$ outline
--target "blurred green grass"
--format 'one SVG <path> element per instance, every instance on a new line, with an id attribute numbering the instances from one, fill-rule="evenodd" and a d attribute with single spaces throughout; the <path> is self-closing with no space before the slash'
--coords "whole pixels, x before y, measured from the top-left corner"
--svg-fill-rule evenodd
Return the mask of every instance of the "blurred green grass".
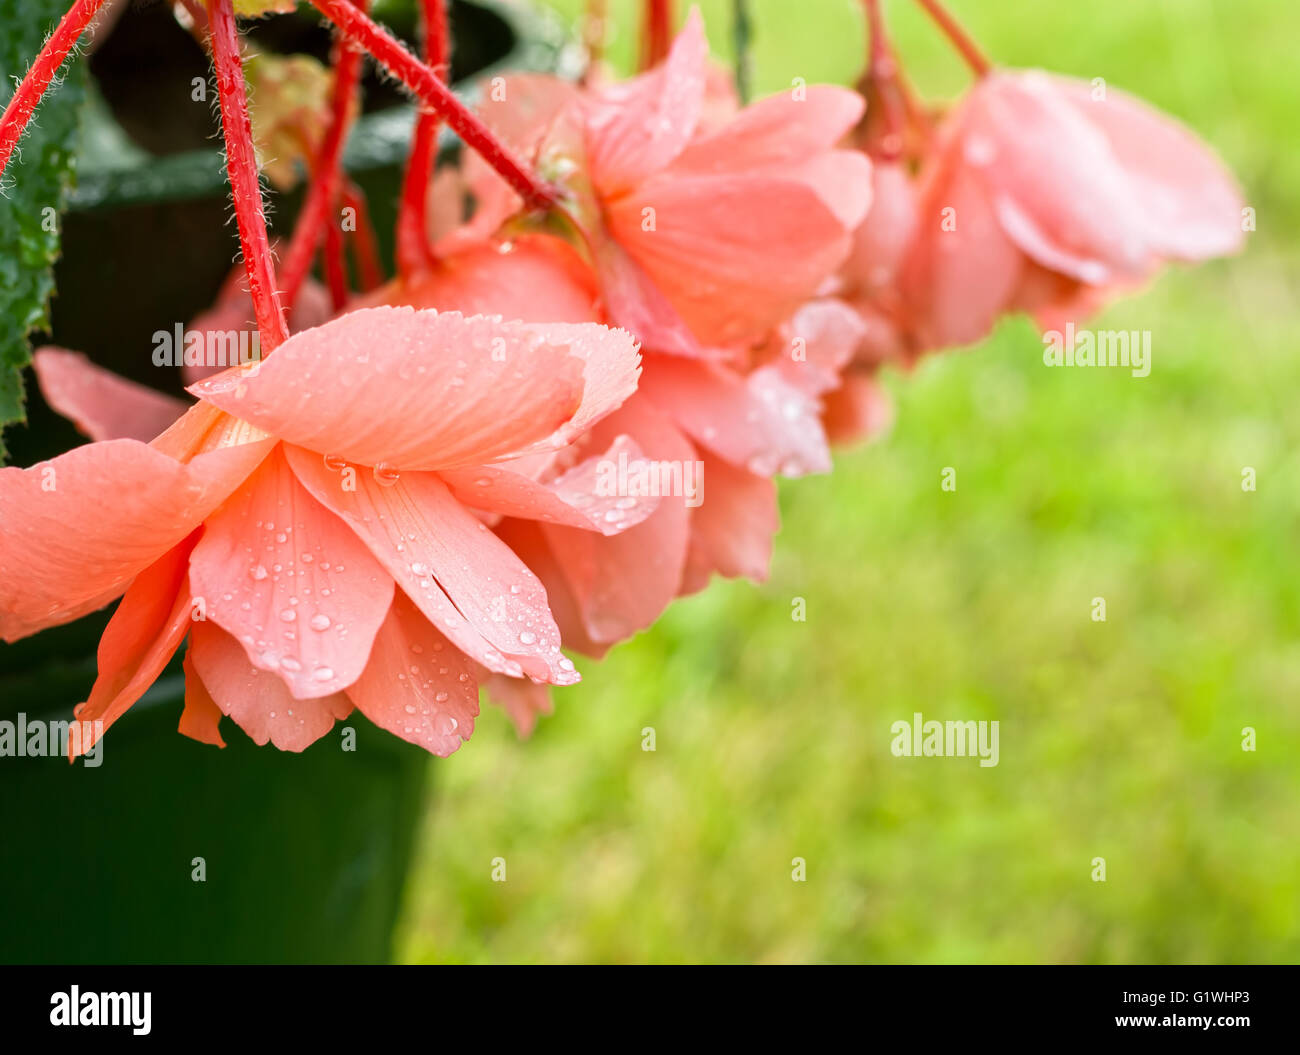
<path id="1" fill-rule="evenodd" d="M 399 937 L 399 957 L 411 961 L 1295 962 L 1300 956 L 1300 591 L 1295 568 L 1300 472 L 1292 393 L 1299 391 L 1297 263 L 1289 240 L 1300 219 L 1300 154 L 1287 148 L 1300 98 L 1289 46 L 1300 34 L 1300 9 L 1266 0 L 1110 0 L 1046 7 L 1033 0 L 952 4 L 990 53 L 1007 64 L 1048 66 L 1135 91 L 1192 124 L 1238 171 L 1260 224 L 1245 257 L 1167 274 L 1149 291 L 1114 307 L 1099 326 L 1153 330 L 1152 375 L 1044 369 L 1037 334 L 1013 320 L 982 346 L 887 378 L 899 408 L 896 429 L 872 446 L 839 456 L 834 475 L 783 485 L 784 526 L 768 584 L 724 583 L 675 606 L 655 629 L 584 669 L 584 684 L 557 694 L 557 714 L 520 744 L 499 711 L 488 710 L 466 749 L 439 763 Z M 772 91 L 799 77 L 848 82 L 861 60 L 857 0 L 755 1 L 757 84 Z M 1001 765 L 985 770 L 969 759 L 894 759 L 889 724 L 913 714 L 1001 721 Z M 936 96 L 958 92 L 965 78 L 937 35 L 904 0 L 886 8 L 917 82 Z M 716 52 L 728 50 L 728 2 L 703 4 Z M 616 2 L 616 58 L 632 45 L 633 4 Z M 942 467 L 957 468 L 958 491 L 939 490 Z M 1257 469 L 1258 492 L 1241 491 L 1242 467 Z M 807 599 L 807 622 L 790 620 L 792 597 Z M 1258 751 L 1241 751 L 1242 727 L 1257 729 Z M 791 882 L 792 858 L 807 859 L 807 882 Z M 1108 621 L 1090 620 L 1094 596 L 1106 597 Z M 1092 858 L 1106 858 L 1107 882 L 1091 881 Z M 656 729 L 657 751 L 641 751 L 642 728 Z M 490 881 L 496 857 L 507 860 L 507 882 Z"/>

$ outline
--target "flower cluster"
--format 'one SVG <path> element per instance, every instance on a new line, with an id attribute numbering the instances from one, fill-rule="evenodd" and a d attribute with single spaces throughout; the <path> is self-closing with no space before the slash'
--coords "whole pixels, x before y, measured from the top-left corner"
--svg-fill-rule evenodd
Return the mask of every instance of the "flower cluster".
<path id="1" fill-rule="evenodd" d="M 246 267 L 194 330 L 254 330 L 267 357 L 222 368 L 187 363 L 192 406 L 110 376 L 73 352 L 43 348 L 34 363 L 46 399 L 95 441 L 36 467 L 0 469 L 0 637 L 11 641 L 121 599 L 99 647 L 99 677 L 76 717 L 109 726 L 139 698 L 186 641 L 183 733 L 218 745 L 223 714 L 258 742 L 301 751 L 352 711 L 440 756 L 471 734 L 483 686 L 525 733 L 549 706 L 549 689 L 579 680 L 562 647 L 594 658 L 653 623 L 674 598 L 703 589 L 713 575 L 764 578 L 778 525 L 776 477 L 829 471 L 832 444 L 878 433 L 890 415 L 876 376 L 881 366 L 982 338 L 1005 312 L 1027 312 L 1044 325 L 1080 317 L 1146 280 L 1164 261 L 1207 259 L 1239 248 L 1241 199 L 1229 174 L 1188 132 L 1125 95 L 1038 72 L 995 71 L 946 16 L 941 20 L 978 75 L 966 97 L 942 113 L 916 103 L 871 1 L 872 61 L 857 90 L 813 84 L 740 106 L 730 80 L 710 64 L 702 18 L 693 10 L 670 45 L 662 19 L 648 19 L 647 69 L 619 82 L 594 67 L 580 85 L 541 75 L 508 77 L 471 113 L 441 83 L 448 41 L 441 2 L 425 2 L 426 60 L 414 57 L 348 0 L 315 3 L 340 31 L 328 109 L 316 125 L 309 194 L 278 280 L 264 224 L 231 0 L 186 5 L 217 66 L 231 178 Z M 382 63 L 423 102 L 404 188 L 395 278 L 381 283 L 366 238 L 355 239 L 363 288 L 348 289 L 340 240 L 323 218 L 355 192 L 339 169 L 362 49 Z M 444 118 L 470 146 L 458 167 L 434 173 L 431 143 Z M 26 82 L 0 124 L 0 164 L 6 162 L 34 102 Z M 79 0 L 49 47 L 70 46 L 99 5 Z M 321 252 L 329 293 L 307 274 Z"/>

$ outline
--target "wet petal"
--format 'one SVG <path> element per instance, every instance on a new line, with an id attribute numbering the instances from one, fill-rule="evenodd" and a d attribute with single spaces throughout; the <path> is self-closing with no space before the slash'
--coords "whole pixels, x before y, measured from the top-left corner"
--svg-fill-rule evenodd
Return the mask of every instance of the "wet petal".
<path id="1" fill-rule="evenodd" d="M 439 474 L 455 496 L 465 505 L 502 515 L 544 521 L 614 535 L 644 521 L 658 506 L 658 497 L 647 495 L 628 496 L 617 488 L 621 466 L 624 480 L 645 460 L 640 448 L 628 436 L 619 437 L 603 454 L 590 457 L 547 484 L 504 466 L 444 471 Z"/>
<path id="2" fill-rule="evenodd" d="M 348 695 L 363 714 L 380 727 L 439 756 L 448 757 L 471 735 L 479 708 L 477 666 L 432 625 L 408 597 L 398 592 L 385 622 L 376 637 L 371 660 L 364 673 L 348 690 Z"/>
<path id="3" fill-rule="evenodd" d="M 98 675 L 87 700 L 75 709 L 76 718 L 84 722 L 101 722 L 105 731 L 145 693 L 168 664 L 190 627 L 190 603 L 185 581 L 189 556 L 197 539 L 197 532 L 140 573 L 129 587 L 105 629 L 97 650 Z M 80 745 L 82 752 L 90 749 L 97 738 L 91 732 Z"/>
<path id="4" fill-rule="evenodd" d="M 690 513 L 683 496 L 663 497 L 656 511 L 641 524 L 613 538 L 561 526 L 542 525 L 542 533 L 576 605 L 585 635 L 595 643 L 610 644 L 626 638 L 652 624 L 677 594 L 688 547 Z M 693 447 L 671 421 L 638 395 L 600 426 L 600 430 L 617 429 L 633 436 L 646 455 L 657 461 L 683 465 L 696 459 Z M 605 438 L 598 430 L 594 442 L 603 442 Z M 577 641 L 565 641 L 574 647 L 581 647 Z"/>
<path id="5" fill-rule="evenodd" d="M 604 88 L 585 101 L 587 153 L 593 180 L 602 195 L 611 196 L 626 191 L 671 162 L 691 139 L 701 114 L 705 87 L 708 46 L 699 12 L 693 8 L 662 66 L 624 82 Z"/>
<path id="6" fill-rule="evenodd" d="M 219 726 L 222 712 L 210 695 L 194 667 L 188 649 L 183 662 L 185 681 L 184 707 L 178 726 L 179 733 L 197 741 L 222 748 L 226 745 L 220 734 Z"/>
<path id="7" fill-rule="evenodd" d="M 205 689 L 222 712 L 232 718 L 260 747 L 270 741 L 280 750 L 300 752 L 330 731 L 336 719 L 346 718 L 352 711 L 351 701 L 342 693 L 311 699 L 294 699 L 281 678 L 252 666 L 242 645 L 211 620 L 194 622 L 188 656 Z"/>
<path id="8" fill-rule="evenodd" d="M 606 206 L 609 231 L 672 305 L 701 343 L 716 346 L 763 338 L 813 294 L 846 258 L 851 242 L 850 231 L 810 185 L 793 175 L 737 174 L 680 178 L 670 173 L 648 181 L 624 198 Z M 649 224 L 645 209 L 653 209 L 653 224 Z M 863 171 L 864 184 L 869 190 L 869 172 Z"/>
<path id="9" fill-rule="evenodd" d="M 706 578 L 713 572 L 728 578 L 743 577 L 759 582 L 766 580 L 771 559 L 774 537 L 780 526 L 775 483 L 772 479 L 751 473 L 706 453 L 702 453 L 706 486 L 705 500 L 700 507 L 692 511 L 689 561 L 694 575 Z"/>
<path id="10" fill-rule="evenodd" d="M 354 490 L 346 490 L 342 483 L 343 472 L 330 470 L 318 456 L 298 448 L 288 448 L 289 461 L 299 479 L 320 502 L 344 519 L 430 621 L 470 655 L 494 670 L 515 675 L 526 674 L 562 685 L 579 680 L 573 666 L 559 651 L 559 633 L 550 614 L 542 584 L 494 534 L 453 497 L 441 480 L 433 473 L 403 473 L 398 479 L 381 482 L 364 470 L 357 471 Z"/>
<path id="11" fill-rule="evenodd" d="M 1049 74 L 1050 84 L 1104 135 L 1115 157 L 1129 178 L 1128 192 L 1134 196 L 1146 225 L 1148 243 L 1163 256 L 1183 260 L 1200 260 L 1238 252 L 1243 243 L 1241 190 L 1234 177 L 1206 144 L 1180 123 L 1127 93 L 1108 87 L 1103 98 L 1095 99 L 1090 83 Z"/>
<path id="12" fill-rule="evenodd" d="M 136 440 L 117 440 L 83 446 L 28 469 L 0 468 L 0 636 L 11 642 L 44 627 L 66 622 L 108 602 L 135 576 L 182 540 L 248 476 L 274 445 L 269 440 L 203 453 L 186 465 Z"/>
<path id="13" fill-rule="evenodd" d="M 74 423 L 81 432 L 93 440 L 134 439 L 147 442 L 172 425 L 187 409 L 187 403 L 128 380 L 93 364 L 82 354 L 46 346 L 34 352 L 33 365 L 43 396 L 54 410 Z"/>
<path id="14" fill-rule="evenodd" d="M 572 419 L 582 403 L 584 359 L 606 357 L 625 363 L 635 355 L 631 336 L 597 326 L 573 327 L 562 344 L 541 327 L 489 317 L 383 307 L 355 310 L 321 327 L 292 336 L 251 375 L 232 371 L 196 385 L 192 391 L 233 414 L 299 446 L 365 464 L 415 470 L 484 463 L 514 454 L 545 440 Z M 591 347 L 583 358 L 570 345 L 581 342 Z"/>
<path id="15" fill-rule="evenodd" d="M 484 672 L 483 687 L 490 701 L 503 708 L 514 724 L 519 737 L 526 738 L 532 734 L 539 716 L 552 714 L 554 709 L 549 685 L 535 683 L 527 679 L 511 678 L 501 675 Z"/>
<path id="16" fill-rule="evenodd" d="M 1007 235 L 981 181 L 963 163 L 955 146 L 933 172 L 917 208 L 917 236 L 899 274 L 899 286 L 922 347 L 932 349 L 971 343 L 985 337 L 1009 305 L 1026 263 L 1023 254 Z"/>
<path id="17" fill-rule="evenodd" d="M 778 474 L 793 476 L 830 470 L 829 450 L 820 423 L 820 405 L 816 397 L 782 377 L 783 367 L 768 365 L 743 376 L 721 365 L 670 357 L 657 357 L 646 373 L 641 386 L 646 396 L 665 414 L 669 414 L 690 437 L 734 464 L 766 477 Z"/>
<path id="18" fill-rule="evenodd" d="M 253 666 L 276 673 L 298 699 L 328 696 L 352 684 L 364 669 L 376 634 L 393 600 L 393 580 L 349 526 L 315 500 L 299 483 L 280 450 L 276 450 L 208 522 L 190 561 L 191 589 L 204 602 L 207 616 L 241 642 Z"/>

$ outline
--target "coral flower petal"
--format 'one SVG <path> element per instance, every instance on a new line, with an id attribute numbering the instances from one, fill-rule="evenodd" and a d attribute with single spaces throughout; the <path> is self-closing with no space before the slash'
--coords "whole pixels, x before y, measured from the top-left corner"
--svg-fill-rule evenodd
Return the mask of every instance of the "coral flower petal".
<path id="1" fill-rule="evenodd" d="M 893 409 L 887 393 L 875 377 L 869 374 L 851 373 L 844 377 L 841 387 L 826 396 L 823 421 L 828 437 L 833 443 L 844 444 L 869 439 L 887 429 L 893 420 Z"/>
<path id="2" fill-rule="evenodd" d="M 43 396 L 53 409 L 73 422 L 81 432 L 93 440 L 134 439 L 147 442 L 164 431 L 186 412 L 188 404 L 162 393 L 130 381 L 93 364 L 83 354 L 46 346 L 34 352 L 33 365 Z"/>
<path id="3" fill-rule="evenodd" d="M 477 112 L 499 137 L 520 155 L 528 156 L 557 114 L 578 97 L 580 90 L 573 82 L 547 74 L 510 74 L 502 78 L 494 91 L 482 100 Z"/>
<path id="4" fill-rule="evenodd" d="M 479 710 L 477 671 L 482 669 L 451 644 L 400 590 L 384 623 L 376 637 L 371 661 L 360 678 L 348 690 L 348 695 L 363 714 L 380 727 L 443 758 L 453 753 L 472 733 Z"/>
<path id="5" fill-rule="evenodd" d="M 780 335 L 783 339 L 776 349 L 776 356 L 772 364 L 790 384 L 812 395 L 820 395 L 838 386 L 843 371 L 867 335 L 867 327 L 856 311 L 841 301 L 828 298 L 806 303 L 796 312 Z"/>
<path id="6" fill-rule="evenodd" d="M 719 364 L 659 356 L 643 378 L 642 391 L 665 413 L 670 414 L 691 438 L 734 464 L 766 477 L 780 473 L 789 477 L 830 470 L 830 452 L 820 424 L 820 407 L 815 397 L 782 376 L 786 367 L 764 366 L 742 376 Z"/>
<path id="7" fill-rule="evenodd" d="M 1149 226 L 1148 241 L 1162 256 L 1185 260 L 1199 260 L 1235 253 L 1243 245 L 1242 210 L 1244 203 L 1237 181 L 1210 149 L 1184 126 L 1127 93 L 1109 87 L 1102 99 L 1095 98 L 1091 84 L 1051 74 L 1050 81 L 1062 96 L 1100 129 L 1129 178 L 1129 188 Z"/>
<path id="8" fill-rule="evenodd" d="M 751 473 L 702 451 L 706 489 L 704 503 L 692 512 L 687 581 L 693 580 L 702 586 L 710 573 L 716 572 L 726 578 L 745 577 L 757 582 L 766 581 L 772 554 L 774 537 L 780 526 L 775 482 L 770 478 Z"/>
<path id="9" fill-rule="evenodd" d="M 538 684 L 526 679 L 511 678 L 485 672 L 483 686 L 490 700 L 504 709 L 514 725 L 519 736 L 524 739 L 531 735 L 540 715 L 550 715 L 553 711 L 550 688 L 544 684 Z"/>
<path id="10" fill-rule="evenodd" d="M 260 746 L 270 742 L 282 750 L 300 752 L 327 733 L 336 720 L 347 717 L 352 712 L 352 702 L 342 693 L 311 699 L 295 699 L 279 677 L 251 665 L 243 646 L 211 620 L 194 622 L 190 638 L 188 657 L 207 691 L 222 713 L 230 717 Z"/>
<path id="11" fill-rule="evenodd" d="M 764 98 L 742 109 L 724 126 L 691 142 L 673 163 L 674 172 L 719 173 L 770 166 L 785 168 L 801 164 L 810 154 L 833 147 L 861 118 L 865 104 L 861 95 L 849 89 L 830 85 L 810 85 L 800 98 L 787 90 Z"/>
<path id="12" fill-rule="evenodd" d="M 581 616 L 584 632 L 592 641 L 608 643 L 621 640 L 651 625 L 679 591 L 689 535 L 690 512 L 682 496 L 663 497 L 657 510 L 641 524 L 613 538 L 562 526 L 542 525 L 542 532 L 564 575 Z M 603 429 L 626 431 L 655 460 L 686 464 L 695 460 L 695 449 L 667 415 L 659 412 L 638 395 L 599 427 L 593 439 L 600 443 Z M 576 641 L 565 641 L 579 648 Z"/>
<path id="13" fill-rule="evenodd" d="M 604 482 L 615 478 L 619 465 L 635 467 L 645 459 L 640 449 L 629 437 L 621 436 L 602 454 L 588 458 L 549 483 L 541 483 L 531 477 L 502 466 L 446 471 L 439 474 L 455 496 L 465 505 L 506 516 L 537 520 L 595 531 L 605 535 L 617 534 L 644 521 L 658 506 L 658 496 L 620 496 L 615 489 L 602 486 Z"/>
<path id="14" fill-rule="evenodd" d="M 345 519 L 398 584 L 433 623 L 467 653 L 495 671 L 518 676 L 524 674 L 562 685 L 579 680 L 573 666 L 559 651 L 559 632 L 552 618 L 541 583 L 489 529 L 454 498 L 436 474 L 404 472 L 398 479 L 381 481 L 359 469 L 354 490 L 346 490 L 335 473 L 314 453 L 291 447 L 286 450 L 296 475 L 319 501 Z"/>
<path id="15" fill-rule="evenodd" d="M 242 643 L 253 665 L 278 675 L 298 699 L 326 696 L 346 688 L 361 675 L 375 637 L 392 603 L 394 582 L 352 529 L 305 491 L 278 449 L 210 519 L 190 561 L 191 590 L 205 603 L 206 615 Z"/>
<path id="16" fill-rule="evenodd" d="M 641 180 L 672 162 L 692 138 L 703 110 L 708 44 L 699 10 L 693 8 L 662 66 L 629 80 L 603 89 L 586 101 L 587 153 L 593 180 L 602 195 L 612 196 L 636 186 Z"/>
<path id="17" fill-rule="evenodd" d="M 600 231 L 591 231 L 586 236 L 601 283 L 605 309 L 611 321 L 637 335 L 648 350 L 687 357 L 700 357 L 706 354 L 683 319 L 647 273 L 619 244 Z"/>
<path id="18" fill-rule="evenodd" d="M 0 637 L 10 641 L 88 613 L 119 594 L 133 577 L 190 534 L 247 476 L 275 445 L 269 440 L 225 448 L 197 456 L 187 465 L 135 440 L 117 440 L 84 445 L 29 469 L 0 468 Z"/>
<path id="19" fill-rule="evenodd" d="M 791 177 L 739 174 L 682 178 L 667 174 L 647 181 L 633 193 L 606 207 L 611 234 L 667 297 L 701 343 L 715 346 L 762 338 L 811 296 L 846 257 L 852 243 L 849 231 L 810 184 Z M 645 222 L 645 208 L 654 208 L 654 225 Z M 647 337 L 648 347 L 661 350 Z"/>
<path id="20" fill-rule="evenodd" d="M 74 714 L 81 722 L 102 722 L 105 731 L 147 691 L 178 649 L 190 627 L 190 595 L 185 586 L 187 562 L 198 536 L 196 532 L 138 575 L 127 590 L 101 637 L 97 652 L 98 674 L 87 701 L 75 709 Z M 93 732 L 82 737 L 81 754 L 90 749 L 96 738 Z M 70 740 L 70 757 L 77 755 Z"/>
<path id="21" fill-rule="evenodd" d="M 693 141 L 671 165 L 673 177 L 767 171 L 769 175 L 787 178 L 796 175 L 817 189 L 826 204 L 846 228 L 853 229 L 863 221 L 871 201 L 871 164 L 863 153 L 831 149 L 860 119 L 864 105 L 861 95 L 848 89 L 823 84 L 808 87 L 801 98 L 788 91 L 772 95 L 743 109 L 721 129 Z"/>
<path id="22" fill-rule="evenodd" d="M 923 347 L 936 348 L 971 343 L 988 335 L 1022 278 L 1024 263 L 1022 253 L 1006 234 L 982 185 L 973 173 L 955 159 L 935 176 L 918 207 L 918 237 L 900 270 L 899 285 Z"/>
<path id="23" fill-rule="evenodd" d="M 292 336 L 252 374 L 232 370 L 194 386 L 191 391 L 232 414 L 297 445 L 368 465 L 387 464 L 400 471 L 485 463 L 514 454 L 543 441 L 572 418 L 582 402 L 584 362 L 568 344 L 557 344 L 543 328 L 487 317 L 379 306 L 350 312 L 321 327 Z M 625 360 L 634 353 L 631 336 L 591 325 L 569 336 L 594 344 L 594 354 Z"/>
<path id="24" fill-rule="evenodd" d="M 963 105 L 964 124 L 952 147 L 959 163 L 983 182 L 1000 216 L 1007 220 L 1007 233 L 1041 263 L 1093 284 L 1141 274 L 1153 264 L 1153 246 L 1147 241 L 1147 223 L 1122 166 L 1117 163 L 1102 131 L 1056 90 L 1054 79 L 1038 70 L 998 72 L 979 82 Z M 1079 158 L 1090 158 L 1088 165 L 1079 165 Z"/>
<path id="25" fill-rule="evenodd" d="M 516 239 L 507 250 L 497 245 L 481 244 L 441 258 L 436 269 L 421 281 L 406 284 L 396 281 L 375 292 L 373 303 L 409 305 L 419 309 L 454 310 L 468 315 L 495 314 L 511 319 L 577 322 L 600 322 L 596 311 L 600 293 L 592 273 L 576 250 L 556 237 L 528 236 Z"/>
<path id="26" fill-rule="evenodd" d="M 210 695 L 193 665 L 188 649 L 182 664 L 185 679 L 184 707 L 178 726 L 179 733 L 197 741 L 222 748 L 227 746 L 220 734 L 219 727 L 222 712 Z"/>
<path id="27" fill-rule="evenodd" d="M 602 658 L 614 642 L 597 641 L 588 634 L 581 607 L 539 522 L 514 518 L 505 518 L 493 530 L 529 567 L 544 585 L 550 609 L 560 631 L 564 646 L 593 658 Z M 521 679 L 494 675 L 492 681 L 514 685 Z"/>

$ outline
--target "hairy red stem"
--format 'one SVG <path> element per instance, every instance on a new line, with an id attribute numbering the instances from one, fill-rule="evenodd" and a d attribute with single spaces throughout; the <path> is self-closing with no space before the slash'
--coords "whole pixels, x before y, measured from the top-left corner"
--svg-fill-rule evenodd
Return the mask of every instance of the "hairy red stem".
<path id="1" fill-rule="evenodd" d="M 981 77 L 987 74 L 993 66 L 968 34 L 948 11 L 939 0 L 918 0 L 919 4 L 924 8 L 960 53 L 976 75 Z"/>
<path id="2" fill-rule="evenodd" d="M 281 292 L 287 309 L 291 310 L 318 250 L 325 227 L 337 222 L 336 210 L 341 182 L 342 157 L 352 119 L 354 99 L 361 72 L 363 55 L 360 49 L 340 35 L 336 47 L 329 123 L 313 166 L 311 181 L 294 229 L 281 271 Z M 369 7 L 369 0 L 350 0 L 361 11 Z"/>
<path id="3" fill-rule="evenodd" d="M 416 123 L 405 177 L 396 234 L 396 251 L 399 273 L 408 278 L 433 264 L 434 260 L 427 233 L 428 194 L 437 156 L 437 137 L 440 119 L 436 111 L 421 107 Z M 421 0 L 420 7 L 424 33 L 424 57 L 427 64 L 445 81 L 449 81 L 450 33 L 445 0 Z"/>
<path id="4" fill-rule="evenodd" d="M 481 155 L 532 208 L 551 208 L 558 202 L 558 192 L 526 169 L 492 131 L 442 83 L 434 70 L 413 55 L 385 29 L 343 0 L 311 0 L 312 4 L 333 23 L 348 39 L 361 46 L 414 94 L 418 100 L 438 112 L 467 145 Z"/>
<path id="5" fill-rule="evenodd" d="M 325 228 L 324 262 L 326 278 L 334 311 L 338 313 L 346 307 L 349 295 L 347 274 L 344 258 L 344 247 L 341 227 L 336 223 L 328 223 Z"/>
<path id="6" fill-rule="evenodd" d="M 106 0 L 77 0 L 65 15 L 47 41 L 6 107 L 0 122 L 0 175 L 4 171 L 35 110 L 64 61 Z"/>
<path id="7" fill-rule="evenodd" d="M 246 89 L 232 0 L 208 0 L 210 35 L 220 101 L 228 171 L 244 262 L 263 352 L 271 352 L 288 337 L 288 329 L 279 298 L 265 220 L 262 195 L 248 106 Z"/>
<path id="8" fill-rule="evenodd" d="M 366 292 L 377 288 L 384 280 L 376 234 L 370 216 L 367 201 L 363 191 L 354 183 L 348 181 L 343 188 L 343 200 L 345 207 L 352 210 L 355 220 L 355 227 L 350 241 L 361 289 Z"/>

